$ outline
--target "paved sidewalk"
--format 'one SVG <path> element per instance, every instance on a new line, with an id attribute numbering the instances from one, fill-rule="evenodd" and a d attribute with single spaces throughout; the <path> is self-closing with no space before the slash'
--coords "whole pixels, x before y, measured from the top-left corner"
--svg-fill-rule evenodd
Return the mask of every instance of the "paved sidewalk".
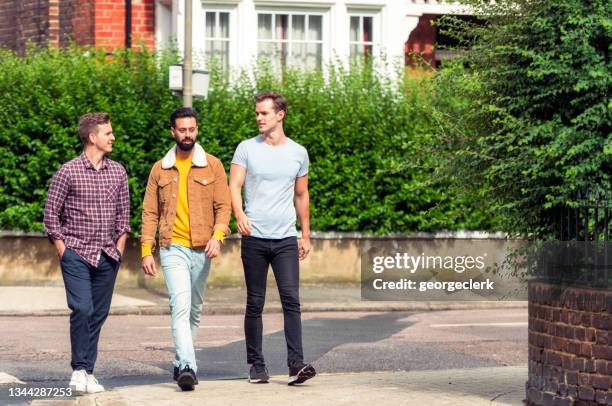
<path id="1" fill-rule="evenodd" d="M 58 405 L 103 406 L 200 405 L 285 405 L 367 405 L 371 404 L 388 405 L 450 405 L 454 406 L 505 405 L 523 405 L 524 385 L 527 378 L 527 367 L 509 367 L 454 369 L 435 371 L 351 373 L 320 375 L 303 385 L 292 387 L 286 386 L 286 376 L 274 376 L 268 385 L 250 385 L 244 380 L 229 380 L 201 381 L 194 392 L 181 392 L 174 383 L 170 383 L 116 388 L 103 393 L 78 397 L 70 400 L 56 401 L 38 400 L 31 404 L 37 406 L 49 404 Z"/>
<path id="2" fill-rule="evenodd" d="M 359 286 L 301 286 L 300 293 L 303 312 L 340 311 L 409 311 L 520 308 L 527 308 L 527 301 L 365 301 L 361 300 Z M 34 316 L 69 315 L 63 286 L 0 286 L 0 316 Z M 151 314 L 169 314 L 168 300 L 164 292 L 154 292 L 143 289 L 117 287 L 114 294 L 110 314 Z M 246 302 L 246 291 L 240 288 L 207 288 L 203 313 L 208 314 L 243 314 Z M 266 312 L 280 312 L 281 308 L 277 290 L 274 286 L 267 289 Z"/>

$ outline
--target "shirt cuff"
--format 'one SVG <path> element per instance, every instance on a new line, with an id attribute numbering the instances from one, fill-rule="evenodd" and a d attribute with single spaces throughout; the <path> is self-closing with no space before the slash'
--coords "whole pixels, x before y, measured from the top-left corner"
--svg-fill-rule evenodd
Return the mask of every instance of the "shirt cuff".
<path id="1" fill-rule="evenodd" d="M 152 245 L 147 243 L 142 243 L 141 246 L 141 250 L 142 258 L 146 257 L 147 256 L 151 256 L 152 254 Z"/>
<path id="2" fill-rule="evenodd" d="M 131 231 L 131 229 L 129 225 L 117 229 L 116 232 L 115 239 L 117 239 L 123 235 L 124 233 L 128 233 L 128 235 Z"/>
<path id="3" fill-rule="evenodd" d="M 231 230 L 226 224 L 216 223 L 213 228 L 213 232 L 218 231 L 219 231 L 223 232 L 225 236 L 231 234 Z"/>
<path id="4" fill-rule="evenodd" d="M 212 237 L 218 240 L 222 243 L 224 242 L 225 234 L 223 231 L 219 230 L 215 230 Z"/>

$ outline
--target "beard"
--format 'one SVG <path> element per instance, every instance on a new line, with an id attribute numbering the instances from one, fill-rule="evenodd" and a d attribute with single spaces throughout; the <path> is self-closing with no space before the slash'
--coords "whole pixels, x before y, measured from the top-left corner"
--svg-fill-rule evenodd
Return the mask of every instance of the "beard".
<path id="1" fill-rule="evenodd" d="M 188 151 L 192 150 L 195 145 L 195 141 L 194 140 L 190 140 L 190 142 L 185 142 L 186 140 L 182 141 L 176 141 L 178 148 L 182 150 L 183 151 Z"/>

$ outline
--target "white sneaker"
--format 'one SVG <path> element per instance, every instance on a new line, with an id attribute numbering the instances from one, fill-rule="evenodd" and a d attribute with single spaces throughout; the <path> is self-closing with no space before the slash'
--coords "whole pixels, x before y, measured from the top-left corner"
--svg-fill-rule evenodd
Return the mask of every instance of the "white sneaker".
<path id="1" fill-rule="evenodd" d="M 87 374 L 85 370 L 75 370 L 72 374 L 69 384 L 70 389 L 75 392 L 85 392 L 87 387 Z"/>
<path id="2" fill-rule="evenodd" d="M 93 374 L 87 374 L 86 377 L 86 387 L 87 393 L 95 393 L 102 392 L 106 389 L 100 384 L 99 384 L 97 380 Z"/>

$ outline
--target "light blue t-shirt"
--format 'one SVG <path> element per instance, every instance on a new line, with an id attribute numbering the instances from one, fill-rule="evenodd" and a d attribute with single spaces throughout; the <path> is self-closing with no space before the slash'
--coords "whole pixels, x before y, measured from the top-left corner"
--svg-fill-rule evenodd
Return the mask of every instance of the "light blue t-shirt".
<path id="1" fill-rule="evenodd" d="M 296 213 L 294 205 L 295 182 L 297 177 L 305 176 L 308 172 L 309 161 L 307 152 L 304 147 L 288 138 L 284 145 L 274 146 L 265 143 L 260 135 L 239 143 L 232 160 L 232 164 L 240 165 L 246 169 L 246 176 L 244 184 L 245 192 L 244 197 L 245 213 L 252 223 L 252 236 L 262 238 L 279 239 L 297 235 L 296 226 Z"/>

